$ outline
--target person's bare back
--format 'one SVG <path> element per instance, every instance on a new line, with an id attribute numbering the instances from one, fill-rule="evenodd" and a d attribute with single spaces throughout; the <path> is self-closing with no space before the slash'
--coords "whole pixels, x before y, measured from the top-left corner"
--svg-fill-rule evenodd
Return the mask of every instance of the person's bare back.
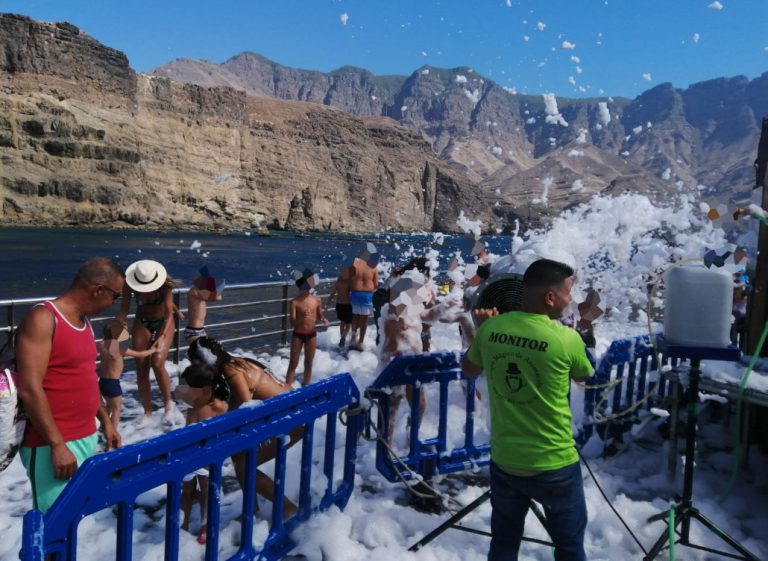
<path id="1" fill-rule="evenodd" d="M 332 293 L 335 297 L 337 303 L 342 304 L 350 304 L 349 294 L 352 289 L 352 280 L 355 274 L 355 269 L 351 266 L 347 267 L 343 267 L 341 270 Z"/>
<path id="2" fill-rule="evenodd" d="M 378 275 L 376 267 L 371 267 L 364 261 L 359 258 L 355 260 L 353 267 L 354 271 L 354 275 L 351 280 L 351 291 L 360 292 L 372 292 L 377 288 L 378 282 Z"/>

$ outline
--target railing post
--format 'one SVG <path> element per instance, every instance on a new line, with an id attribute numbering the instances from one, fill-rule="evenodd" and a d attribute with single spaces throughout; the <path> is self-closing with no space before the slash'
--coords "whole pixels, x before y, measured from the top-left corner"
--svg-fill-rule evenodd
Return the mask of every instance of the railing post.
<path id="1" fill-rule="evenodd" d="M 175 347 L 173 355 L 173 362 L 178 365 L 179 361 L 180 353 L 180 327 L 178 318 L 178 314 L 174 314 L 174 322 L 175 326 L 174 337 L 174 343 Z M 176 291 L 174 294 L 174 302 L 178 310 L 181 310 L 180 301 L 180 292 Z"/>
<path id="2" fill-rule="evenodd" d="M 287 338 L 287 334 L 289 322 L 289 315 L 288 284 L 286 283 L 282 288 L 282 324 L 281 345 L 286 345 L 288 340 Z"/>
<path id="3" fill-rule="evenodd" d="M 42 512 L 37 509 L 32 509 L 25 514 L 23 521 L 22 547 L 19 558 L 23 561 L 44 561 L 44 517 Z"/>
<path id="4" fill-rule="evenodd" d="M 10 347 L 13 342 L 13 337 L 15 329 L 14 322 L 14 305 L 12 302 L 8 308 L 8 316 L 7 325 L 9 326 L 9 330 L 7 334 L 7 342 Z"/>

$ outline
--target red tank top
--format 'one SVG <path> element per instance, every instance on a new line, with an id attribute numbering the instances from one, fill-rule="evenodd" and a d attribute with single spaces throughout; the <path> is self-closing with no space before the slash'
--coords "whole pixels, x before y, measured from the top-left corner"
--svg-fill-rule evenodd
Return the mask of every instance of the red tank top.
<path id="1" fill-rule="evenodd" d="M 50 301 L 42 304 L 55 314 L 55 327 L 48 366 L 43 382 L 43 387 L 51 408 L 54 421 L 67 442 L 90 436 L 97 430 L 95 420 L 98 410 L 100 400 L 98 386 L 96 364 L 97 354 L 92 327 L 87 319 L 82 327 L 78 328 L 70 324 Z M 24 446 L 33 447 L 49 445 L 28 421 L 23 441 Z"/>

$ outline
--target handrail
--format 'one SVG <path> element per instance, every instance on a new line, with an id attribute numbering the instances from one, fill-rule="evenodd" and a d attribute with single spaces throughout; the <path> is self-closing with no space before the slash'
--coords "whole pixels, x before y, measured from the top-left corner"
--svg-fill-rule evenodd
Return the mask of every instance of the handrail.
<path id="1" fill-rule="evenodd" d="M 239 334 L 235 337 L 217 336 L 218 340 L 223 343 L 253 339 L 261 339 L 271 336 L 279 336 L 278 340 L 266 346 L 286 345 L 291 330 L 289 314 L 290 287 L 294 284 L 289 281 L 251 282 L 227 285 L 227 292 L 240 295 L 245 291 L 256 291 L 256 297 L 249 297 L 245 302 L 234 298 L 230 301 L 225 300 L 208 304 L 208 315 L 222 313 L 228 310 L 237 311 L 235 320 L 208 323 L 207 328 L 223 328 L 230 331 L 237 326 L 252 324 L 265 324 L 263 331 Z M 0 308 L 5 307 L 8 311 L 6 325 L 0 324 L 0 334 L 5 333 L 9 338 L 17 328 L 16 322 L 17 308 L 21 306 L 32 306 L 56 297 L 35 297 L 31 298 L 0 300 Z M 180 352 L 185 349 L 183 335 L 184 326 L 177 318 L 173 336 L 173 344 L 169 351 L 169 359 L 176 363 L 180 361 Z M 187 308 L 182 305 L 182 296 L 188 293 L 191 287 L 181 287 L 173 289 L 174 302 L 181 312 L 188 312 Z M 90 318 L 98 338 L 100 333 L 99 326 L 113 317 L 109 315 Z M 280 330 L 270 330 L 269 321 L 281 321 Z M 323 278 L 318 285 L 319 288 L 335 281 L 335 279 Z M 271 289 L 281 289 L 280 296 L 276 297 L 265 292 Z M 320 297 L 328 296 L 328 292 L 320 291 Z M 129 314 L 126 319 L 131 320 L 135 318 L 135 314 Z M 252 310 L 254 315 L 250 317 L 245 316 Z M 339 323 L 331 321 L 331 326 Z M 260 293 L 267 297 L 259 298 Z M 270 313 L 262 313 L 265 309 Z"/>
<path id="2" fill-rule="evenodd" d="M 81 465 L 62 493 L 45 515 L 38 510 L 31 510 L 24 516 L 21 561 L 43 561 L 48 554 L 60 561 L 75 561 L 77 557 L 77 531 L 80 520 L 106 508 L 117 507 L 116 559 L 131 559 L 134 502 L 140 494 L 163 485 L 167 485 L 165 535 L 166 559 L 177 560 L 179 552 L 180 499 L 183 476 L 207 466 L 210 471 L 209 497 L 219 497 L 222 492 L 222 464 L 235 453 L 246 453 L 246 474 L 244 478 L 240 546 L 233 559 L 260 559 L 269 561 L 281 558 L 294 546 L 289 534 L 314 512 L 326 510 L 333 505 L 344 508 L 354 487 L 357 440 L 362 416 L 347 415 L 342 481 L 334 474 L 338 412 L 360 405 L 359 392 L 350 375 L 345 373 L 269 399 L 253 407 L 248 406 L 118 450 L 91 457 Z M 254 543 L 253 529 L 257 470 L 257 453 L 259 445 L 276 438 L 274 499 L 269 534 L 262 545 Z M 287 435 L 299 427 L 303 427 L 298 512 L 287 520 L 282 520 L 287 461 Z M 207 560 L 217 560 L 221 509 L 220 500 L 211 500 L 208 505 Z M 312 453 L 315 421 L 326 416 L 323 478 L 313 477 Z"/>

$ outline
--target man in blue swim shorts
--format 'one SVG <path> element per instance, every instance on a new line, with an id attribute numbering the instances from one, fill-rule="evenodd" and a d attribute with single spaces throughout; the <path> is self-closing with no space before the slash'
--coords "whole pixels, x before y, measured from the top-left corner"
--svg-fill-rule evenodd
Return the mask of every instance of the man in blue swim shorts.
<path id="1" fill-rule="evenodd" d="M 378 262 L 375 245 L 368 243 L 366 250 L 353 262 L 354 274 L 351 280 L 350 302 L 352 306 L 352 334 L 350 342 L 350 349 L 362 351 L 369 317 L 373 310 L 372 296 L 378 285 L 378 275 L 376 266 Z"/>

